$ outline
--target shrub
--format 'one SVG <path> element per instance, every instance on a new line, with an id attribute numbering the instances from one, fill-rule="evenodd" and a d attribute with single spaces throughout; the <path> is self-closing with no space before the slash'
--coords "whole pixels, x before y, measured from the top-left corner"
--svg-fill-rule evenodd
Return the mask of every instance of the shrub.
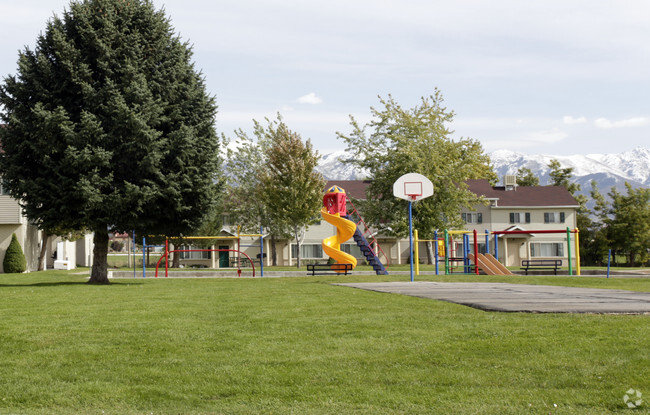
<path id="1" fill-rule="evenodd" d="M 117 252 L 121 252 L 122 251 L 124 247 L 124 243 L 116 240 L 111 242 L 110 247 L 113 251 Z"/>
<path id="2" fill-rule="evenodd" d="M 12 236 L 12 239 L 5 253 L 5 256 L 3 262 L 4 273 L 21 273 L 25 272 L 27 268 L 26 264 L 26 260 L 23 251 L 17 238 L 15 232 Z"/>

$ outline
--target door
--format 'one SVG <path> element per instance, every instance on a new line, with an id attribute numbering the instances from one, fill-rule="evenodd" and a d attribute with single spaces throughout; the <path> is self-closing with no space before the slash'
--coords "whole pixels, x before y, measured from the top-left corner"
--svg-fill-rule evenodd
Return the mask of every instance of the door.
<path id="1" fill-rule="evenodd" d="M 219 268 L 225 268 L 229 267 L 229 256 L 230 252 L 226 251 L 219 251 Z M 218 249 L 229 249 L 229 246 L 219 246 Z"/>

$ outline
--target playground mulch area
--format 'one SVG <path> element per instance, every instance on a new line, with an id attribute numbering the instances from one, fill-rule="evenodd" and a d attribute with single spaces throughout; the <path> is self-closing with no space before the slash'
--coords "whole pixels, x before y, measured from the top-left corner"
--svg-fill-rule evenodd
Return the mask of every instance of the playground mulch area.
<path id="1" fill-rule="evenodd" d="M 650 293 L 608 289 L 498 283 L 440 282 L 421 282 L 352 283 L 336 284 L 349 287 L 385 293 L 399 294 L 443 301 L 464 305 L 486 311 L 545 313 L 584 313 L 607 314 L 650 314 Z"/>

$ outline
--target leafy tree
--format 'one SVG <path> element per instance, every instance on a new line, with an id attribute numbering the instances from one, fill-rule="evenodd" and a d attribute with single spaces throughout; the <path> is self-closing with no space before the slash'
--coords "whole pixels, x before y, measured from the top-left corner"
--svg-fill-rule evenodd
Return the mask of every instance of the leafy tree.
<path id="1" fill-rule="evenodd" d="M 5 273 L 21 273 L 25 272 L 27 268 L 26 259 L 24 255 L 23 251 L 17 238 L 15 232 L 12 236 L 11 242 L 5 252 L 5 255 L 3 261 L 3 268 Z"/>
<path id="2" fill-rule="evenodd" d="M 305 227 L 315 222 L 321 205 L 325 182 L 321 174 L 314 171 L 319 159 L 318 153 L 313 150 L 310 140 L 303 142 L 300 135 L 288 129 L 285 123 L 279 118 L 274 122 L 270 122 L 264 131 L 269 139 L 269 144 L 266 154 L 266 167 L 261 171 L 260 178 L 261 191 L 260 195 L 267 210 L 266 213 L 277 221 L 282 221 L 290 228 L 297 246 L 297 268 L 301 267 L 301 240 Z"/>
<path id="3" fill-rule="evenodd" d="M 262 124 L 254 120 L 254 138 L 250 138 L 242 129 L 235 131 L 235 138 L 234 148 L 228 148 L 227 163 L 228 177 L 226 205 L 226 210 L 232 222 L 238 224 L 244 232 L 257 233 L 261 225 L 270 236 L 272 265 L 277 265 L 277 256 L 276 243 L 277 239 L 290 237 L 290 231 L 285 218 L 270 209 L 260 196 L 264 191 L 261 180 L 262 174 L 266 168 L 274 132 L 283 121 L 279 114 L 277 120 L 273 122 L 267 119 L 269 127 L 265 128 Z"/>
<path id="4" fill-rule="evenodd" d="M 20 200 L 26 215 L 42 229 L 62 231 L 92 230 L 94 234 L 94 262 L 89 283 L 107 283 L 108 231 L 122 232 L 134 230 L 140 234 L 160 234 L 177 235 L 197 227 L 215 200 L 216 187 L 213 181 L 219 168 L 218 143 L 214 129 L 216 104 L 206 92 L 203 77 L 193 68 L 191 48 L 176 35 L 163 11 L 157 11 L 149 0 L 87 0 L 72 2 L 62 17 L 53 17 L 39 36 L 34 51 L 27 48 L 19 54 L 18 75 L 6 77 L 0 91 L 0 104 L 6 108 L 2 118 L 9 127 L 0 129 L 4 152 L 0 156 L 0 171 L 12 196 Z"/>
<path id="5" fill-rule="evenodd" d="M 347 135 L 338 133 L 339 138 L 343 140 L 352 154 L 345 162 L 369 171 L 371 183 L 367 189 L 367 201 L 358 203 L 366 220 L 374 225 L 383 233 L 400 237 L 408 236 L 408 225 L 407 202 L 393 197 L 393 184 L 402 175 L 411 172 L 419 173 L 429 178 L 434 186 L 434 195 L 413 205 L 414 226 L 424 238 L 431 239 L 434 235 L 434 231 L 447 228 L 459 228 L 463 226 L 460 215 L 461 207 L 475 205 L 478 201 L 477 196 L 468 190 L 465 181 L 469 179 L 488 179 L 496 182 L 496 175 L 490 166 L 489 158 L 478 141 L 466 138 L 455 141 L 450 138 L 451 132 L 448 127 L 455 114 L 444 107 L 442 94 L 436 89 L 434 94 L 421 100 L 420 104 L 410 109 L 403 108 L 389 95 L 388 99 L 379 98 L 382 108 L 378 109 L 371 107 L 373 119 L 363 127 L 351 116 L 352 132 Z M 430 261 L 432 257 L 432 248 L 429 244 L 428 249 Z"/>
<path id="6" fill-rule="evenodd" d="M 608 221 L 609 235 L 613 245 L 629 255 L 629 261 L 631 266 L 648 261 L 650 254 L 650 189 L 644 188 L 634 189 L 630 184 L 626 182 L 627 195 L 623 195 L 613 188 L 609 194 L 612 201 L 610 213 L 611 217 Z"/>
<path id="7" fill-rule="evenodd" d="M 591 198 L 594 202 L 594 207 L 588 226 L 580 229 L 581 255 L 581 260 L 587 264 L 591 264 L 602 265 L 607 254 L 610 244 L 608 237 L 608 228 L 606 224 L 609 220 L 609 214 L 610 208 L 605 198 L 600 192 L 596 181 L 592 179 L 590 194 Z"/>
<path id="8" fill-rule="evenodd" d="M 548 166 L 550 169 L 550 184 L 554 186 L 561 186 L 566 188 L 580 205 L 576 213 L 576 225 L 579 230 L 587 229 L 591 226 L 590 211 L 586 205 L 588 199 L 585 195 L 576 193 L 581 190 L 581 186 L 577 183 L 571 181 L 573 174 L 573 168 L 562 168 L 558 160 L 552 159 Z M 582 239 L 586 239 L 581 237 L 581 243 L 583 245 Z"/>
<path id="9" fill-rule="evenodd" d="M 539 179 L 533 172 L 530 168 L 522 167 L 518 169 L 516 176 L 517 176 L 517 185 L 522 186 L 530 186 L 532 187 L 540 185 Z"/>

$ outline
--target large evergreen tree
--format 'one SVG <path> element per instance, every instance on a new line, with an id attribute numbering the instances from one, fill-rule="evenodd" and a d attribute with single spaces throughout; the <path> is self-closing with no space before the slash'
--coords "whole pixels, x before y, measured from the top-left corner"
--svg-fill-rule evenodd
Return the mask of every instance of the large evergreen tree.
<path id="1" fill-rule="evenodd" d="M 453 140 L 448 125 L 453 121 L 454 113 L 443 107 L 443 95 L 437 89 L 432 96 L 422 99 L 420 104 L 411 109 L 403 108 L 390 95 L 388 99 L 380 99 L 383 109 L 370 108 L 374 119 L 364 127 L 351 117 L 352 132 L 348 135 L 339 134 L 339 138 L 343 139 L 352 155 L 346 162 L 368 171 L 371 182 L 367 190 L 367 202 L 359 202 L 365 219 L 380 229 L 384 233 L 401 237 L 408 235 L 407 202 L 393 197 L 393 184 L 403 174 L 412 172 L 421 174 L 430 179 L 434 186 L 434 195 L 413 205 L 414 226 L 425 239 L 433 238 L 435 230 L 463 227 L 459 210 L 464 206 L 471 206 L 478 202 L 477 196 L 468 190 L 465 181 L 469 179 L 489 179 L 496 182 L 496 175 L 490 166 L 489 159 L 479 142 L 468 138 Z M 430 243 L 427 250 L 431 261 L 432 251 Z"/>
<path id="2" fill-rule="evenodd" d="M 2 117 L 8 128 L 0 129 L 3 151 L 0 157 L 0 171 L 11 194 L 20 200 L 26 215 L 42 229 L 59 231 L 88 229 L 95 233 L 94 263 L 89 283 L 108 283 L 106 261 L 109 231 L 135 231 L 141 234 L 180 234 L 198 225 L 203 215 L 213 204 L 215 189 L 213 180 L 219 167 L 217 138 L 214 129 L 216 105 L 205 89 L 204 81 L 191 62 L 191 48 L 176 35 L 167 17 L 148 0 L 74 0 L 61 17 L 53 17 L 39 36 L 34 50 L 26 49 L 19 54 L 18 75 L 6 77 L 0 89 L 0 104 L 5 108 Z"/>

